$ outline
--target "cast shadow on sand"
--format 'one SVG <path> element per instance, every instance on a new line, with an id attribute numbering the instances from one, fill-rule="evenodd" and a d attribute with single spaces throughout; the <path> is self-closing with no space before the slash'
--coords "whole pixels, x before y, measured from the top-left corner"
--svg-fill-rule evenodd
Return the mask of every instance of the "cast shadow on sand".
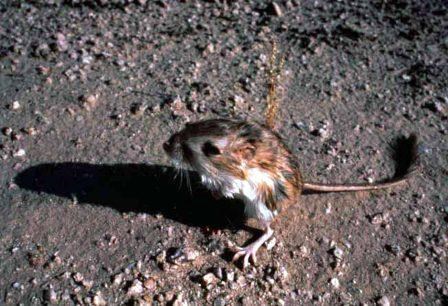
<path id="1" fill-rule="evenodd" d="M 37 165 L 26 169 L 17 175 L 15 179 L 16 184 L 21 188 L 41 193 L 53 194 L 58 196 L 77 200 L 79 204 L 89 204 L 107 206 L 122 212 L 130 212 L 156 214 L 161 214 L 165 217 L 192 226 L 205 226 L 213 228 L 228 228 L 235 229 L 243 227 L 244 221 L 244 209 L 242 203 L 235 201 L 214 199 L 207 190 L 201 187 L 197 173 L 190 172 L 191 192 L 187 185 L 185 175 L 181 185 L 179 175 L 175 178 L 176 172 L 175 168 L 157 165 L 131 164 L 98 165 L 94 164 L 65 162 L 67 163 L 49 163 Z"/>

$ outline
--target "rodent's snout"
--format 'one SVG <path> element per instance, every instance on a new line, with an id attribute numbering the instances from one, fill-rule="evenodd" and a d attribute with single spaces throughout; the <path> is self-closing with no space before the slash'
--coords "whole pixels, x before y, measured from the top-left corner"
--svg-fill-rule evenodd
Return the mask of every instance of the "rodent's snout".
<path id="1" fill-rule="evenodd" d="M 171 157 L 173 157 L 174 152 L 175 154 L 177 144 L 176 137 L 175 135 L 171 137 L 166 141 L 164 142 L 162 146 L 165 152 Z"/>
<path id="2" fill-rule="evenodd" d="M 167 141 L 162 144 L 164 145 L 162 145 L 165 152 L 168 153 L 170 148 L 170 143 L 171 142 Z"/>

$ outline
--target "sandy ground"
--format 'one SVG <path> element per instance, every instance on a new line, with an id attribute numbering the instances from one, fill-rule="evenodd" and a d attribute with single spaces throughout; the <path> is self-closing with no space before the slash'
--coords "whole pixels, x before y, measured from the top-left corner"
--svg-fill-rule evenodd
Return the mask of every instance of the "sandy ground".
<path id="1" fill-rule="evenodd" d="M 311 305 L 440 305 L 448 303 L 447 255 L 448 249 L 448 123 L 448 6 L 442 1 L 217 1 L 45 0 L 23 1 L 1 0 L 0 11 L 0 304 L 133 305 Z M 213 199 L 191 172 L 191 191 L 170 166 L 161 146 L 171 133 L 182 128 L 185 122 L 206 118 L 229 117 L 261 121 L 266 99 L 266 71 L 272 38 L 276 40 L 285 59 L 279 92 L 281 107 L 278 120 L 279 131 L 298 159 L 306 179 L 323 182 L 365 182 L 389 177 L 395 170 L 389 147 L 396 137 L 419 134 L 422 170 L 407 184 L 392 190 L 370 193 L 305 195 L 276 222 L 274 239 L 260 251 L 258 266 L 245 270 L 230 261 L 232 245 L 242 245 L 258 233 L 243 218 L 241 203 Z"/>

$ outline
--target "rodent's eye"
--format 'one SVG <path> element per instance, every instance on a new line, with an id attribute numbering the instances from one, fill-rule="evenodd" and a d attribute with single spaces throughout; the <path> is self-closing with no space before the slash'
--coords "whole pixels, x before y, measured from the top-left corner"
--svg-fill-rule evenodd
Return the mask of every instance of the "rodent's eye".
<path id="1" fill-rule="evenodd" d="M 210 157 L 208 156 L 218 155 L 221 153 L 218 147 L 217 147 L 209 141 L 206 141 L 202 146 L 202 152 L 203 152 L 205 156 Z"/>

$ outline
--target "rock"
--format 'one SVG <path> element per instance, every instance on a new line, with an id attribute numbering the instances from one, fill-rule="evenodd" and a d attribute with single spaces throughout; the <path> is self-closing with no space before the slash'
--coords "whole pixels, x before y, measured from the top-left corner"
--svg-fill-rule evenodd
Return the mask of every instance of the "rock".
<path id="1" fill-rule="evenodd" d="M 215 46 L 211 43 L 209 43 L 206 47 L 206 48 L 205 50 L 210 54 L 215 52 Z"/>
<path id="2" fill-rule="evenodd" d="M 45 43 L 41 43 L 41 44 L 36 45 L 34 49 L 33 54 L 36 57 L 46 57 L 49 55 L 51 51 L 49 45 Z"/>
<path id="3" fill-rule="evenodd" d="M 202 277 L 201 282 L 204 286 L 207 286 L 211 284 L 217 283 L 218 279 L 217 278 L 214 274 L 215 273 L 207 273 Z"/>
<path id="4" fill-rule="evenodd" d="M 17 151 L 13 153 L 13 157 L 24 157 L 26 155 L 26 151 L 24 149 L 21 149 L 17 150 Z"/>
<path id="5" fill-rule="evenodd" d="M 332 209 L 332 207 L 331 203 L 327 203 L 325 210 L 325 214 L 330 214 Z"/>
<path id="6" fill-rule="evenodd" d="M 142 298 L 144 299 L 137 299 L 133 300 L 131 304 L 129 305 L 140 306 L 152 306 L 151 297 L 146 295 Z M 146 301 L 149 300 L 151 301 Z"/>
<path id="7" fill-rule="evenodd" d="M 19 290 L 23 287 L 22 286 L 19 282 L 15 282 L 12 284 L 12 288 Z"/>
<path id="8" fill-rule="evenodd" d="M 98 101 L 98 95 L 94 95 L 92 94 L 90 95 L 82 96 L 81 99 L 83 108 L 84 108 L 88 111 L 90 111 L 97 107 Z"/>
<path id="9" fill-rule="evenodd" d="M 293 127 L 294 127 L 300 130 L 305 130 L 307 128 L 306 124 L 301 121 L 294 121 L 293 123 Z"/>
<path id="10" fill-rule="evenodd" d="M 389 244 L 387 245 L 386 246 L 386 250 L 390 252 L 396 256 L 399 256 L 402 252 L 400 245 L 396 244 Z"/>
<path id="11" fill-rule="evenodd" d="M 188 306 L 188 303 L 185 301 L 184 301 L 182 293 L 178 293 L 172 300 L 171 306 Z"/>
<path id="12" fill-rule="evenodd" d="M 402 78 L 405 82 L 409 82 L 413 79 L 412 78 L 411 76 L 407 74 L 403 74 L 402 77 Z"/>
<path id="13" fill-rule="evenodd" d="M 342 259 L 344 253 L 343 250 L 336 246 L 332 251 L 333 255 L 338 259 Z"/>
<path id="14" fill-rule="evenodd" d="M 134 281 L 130 287 L 129 287 L 127 291 L 127 295 L 132 296 L 137 296 L 142 294 L 144 290 L 142 283 L 138 280 L 134 280 Z"/>
<path id="15" fill-rule="evenodd" d="M 88 290 L 90 290 L 93 286 L 94 282 L 90 280 L 84 280 L 81 282 L 82 286 L 83 286 Z"/>
<path id="16" fill-rule="evenodd" d="M 62 259 L 56 254 L 52 257 L 52 262 L 57 265 L 60 265 L 62 263 Z"/>
<path id="17" fill-rule="evenodd" d="M 40 253 L 34 254 L 36 253 L 29 253 L 27 257 L 28 257 L 28 261 L 31 266 L 33 267 L 37 267 L 41 266 L 45 263 L 45 259 L 43 257 Z"/>
<path id="18" fill-rule="evenodd" d="M 58 299 L 57 300 L 57 295 L 53 288 L 52 288 L 45 290 L 43 294 L 44 300 L 52 304 L 56 303 Z"/>
<path id="19" fill-rule="evenodd" d="M 188 120 L 189 118 L 190 112 L 187 108 L 186 104 L 182 102 L 179 96 L 177 96 L 175 100 L 170 103 L 170 110 L 171 110 L 174 117 L 183 117 Z"/>
<path id="20" fill-rule="evenodd" d="M 81 273 L 77 272 L 75 273 L 74 273 L 72 277 L 73 277 L 73 280 L 77 283 L 81 283 L 84 279 L 83 275 Z"/>
<path id="21" fill-rule="evenodd" d="M 122 273 L 118 273 L 120 274 L 116 274 L 113 278 L 113 281 L 112 282 L 114 286 L 118 286 L 122 283 L 124 276 L 124 274 Z"/>
<path id="22" fill-rule="evenodd" d="M 147 289 L 151 291 L 155 290 L 157 285 L 157 281 L 152 277 L 151 277 L 147 279 L 146 279 L 143 284 L 143 286 Z"/>
<path id="23" fill-rule="evenodd" d="M 9 109 L 16 111 L 20 109 L 21 107 L 20 103 L 18 101 L 13 101 L 9 106 L 8 105 Z"/>
<path id="24" fill-rule="evenodd" d="M 385 224 L 388 223 L 389 219 L 389 214 L 387 213 L 378 213 L 371 217 L 371 223 L 375 225 Z"/>
<path id="25" fill-rule="evenodd" d="M 50 71 L 50 68 L 43 66 L 38 66 L 37 70 L 39 74 L 44 75 L 48 75 Z"/>
<path id="26" fill-rule="evenodd" d="M 97 291 L 94 297 L 93 298 L 93 305 L 96 306 L 106 306 L 107 304 L 106 300 L 105 300 L 100 291 Z"/>
<path id="27" fill-rule="evenodd" d="M 331 285 L 336 289 L 339 289 L 340 287 L 340 283 L 338 279 L 336 278 L 332 278 L 330 281 Z"/>
<path id="28" fill-rule="evenodd" d="M 234 95 L 232 99 L 233 103 L 233 109 L 236 110 L 241 110 L 245 108 L 246 104 L 244 98 L 238 95 Z"/>
<path id="29" fill-rule="evenodd" d="M 431 111 L 435 113 L 445 114 L 448 113 L 448 110 L 445 110 L 444 106 L 441 102 L 437 101 L 432 101 L 425 103 L 423 106 L 423 108 L 429 109 Z"/>
<path id="30" fill-rule="evenodd" d="M 36 128 L 32 127 L 28 127 L 30 128 L 23 128 L 22 131 L 28 135 L 33 136 L 37 134 L 37 132 Z"/>
<path id="31" fill-rule="evenodd" d="M 159 104 L 157 104 L 155 105 L 150 107 L 150 112 L 155 114 L 156 113 L 160 112 L 161 108 Z"/>
<path id="32" fill-rule="evenodd" d="M 197 258 L 198 258 L 200 254 L 199 251 L 189 248 L 188 247 L 185 251 L 185 259 L 188 261 L 193 261 Z"/>
<path id="33" fill-rule="evenodd" d="M 325 120 L 325 121 L 322 122 L 322 126 L 320 128 L 312 130 L 311 133 L 312 135 L 317 136 L 321 138 L 321 140 L 325 140 L 329 138 L 331 135 L 331 126 L 330 122 Z"/>
<path id="34" fill-rule="evenodd" d="M 23 137 L 23 135 L 13 132 L 11 134 L 11 140 L 16 141 L 18 141 L 22 139 Z"/>
<path id="35" fill-rule="evenodd" d="M 165 250 L 161 252 L 156 256 L 156 261 L 158 265 L 164 265 L 166 263 L 166 259 L 167 255 L 166 256 L 166 252 Z"/>
<path id="36" fill-rule="evenodd" d="M 80 60 L 82 64 L 89 65 L 93 62 L 94 58 L 93 56 L 86 51 L 84 50 L 82 50 L 82 54 L 81 55 Z M 80 70 L 81 75 L 83 73 L 85 72 L 82 70 Z"/>
<path id="37" fill-rule="evenodd" d="M 275 2 L 271 2 L 268 6 L 267 8 L 267 12 L 272 15 L 278 16 L 279 17 L 283 16 L 283 13 L 280 6 Z"/>
<path id="38" fill-rule="evenodd" d="M 175 247 L 168 249 L 166 253 L 166 258 L 169 263 L 176 264 L 180 264 L 183 260 L 185 258 L 184 255 L 185 255 L 182 247 Z"/>
<path id="39" fill-rule="evenodd" d="M 3 129 L 2 127 L 2 132 L 5 136 L 9 136 L 12 132 L 12 129 L 9 127 L 4 127 Z"/>
<path id="40" fill-rule="evenodd" d="M 143 115 L 146 109 L 147 109 L 147 105 L 146 105 L 139 103 L 135 103 L 131 105 L 131 109 L 130 110 L 133 115 L 139 116 Z"/>
<path id="41" fill-rule="evenodd" d="M 303 246 L 300 246 L 299 251 L 300 251 L 300 255 L 303 257 L 308 257 L 310 253 L 310 251 L 305 245 L 301 245 Z"/>
<path id="42" fill-rule="evenodd" d="M 56 47 L 57 51 L 63 52 L 67 51 L 68 47 L 68 43 L 64 34 L 60 33 L 56 33 L 55 37 L 56 41 Z"/>
<path id="43" fill-rule="evenodd" d="M 229 271 L 225 270 L 224 280 L 229 282 L 233 282 L 235 279 L 235 272 L 231 270 Z"/>
<path id="44" fill-rule="evenodd" d="M 215 299 L 213 303 L 213 306 L 224 306 L 226 305 L 226 301 L 225 300 L 223 297 L 219 297 Z"/>
<path id="45" fill-rule="evenodd" d="M 384 306 L 389 306 L 391 305 L 390 302 L 389 298 L 386 296 L 384 296 L 379 299 L 378 298 L 377 305 Z"/>

